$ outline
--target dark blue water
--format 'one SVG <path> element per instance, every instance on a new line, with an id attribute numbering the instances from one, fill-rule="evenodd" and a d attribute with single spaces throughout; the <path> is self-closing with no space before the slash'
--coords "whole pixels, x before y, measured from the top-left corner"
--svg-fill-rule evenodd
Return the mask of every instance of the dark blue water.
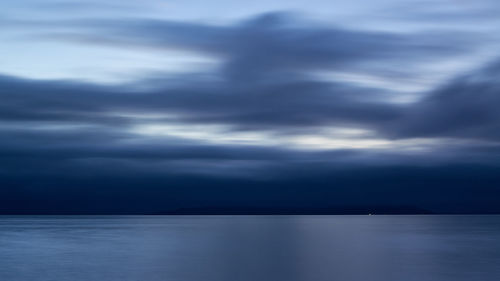
<path id="1" fill-rule="evenodd" d="M 235 281 L 242 280 L 263 281 L 382 280 L 412 281 L 441 280 L 459 281 L 466 280 L 500 281 L 500 216 L 171 216 L 117 216 L 7 217 L 0 217 L 0 281 L 159 281 Z"/>

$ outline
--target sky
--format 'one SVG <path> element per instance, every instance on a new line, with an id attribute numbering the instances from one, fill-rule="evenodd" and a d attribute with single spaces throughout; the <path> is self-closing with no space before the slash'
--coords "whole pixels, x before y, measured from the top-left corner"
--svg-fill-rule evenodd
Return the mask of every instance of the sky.
<path id="1" fill-rule="evenodd" d="M 500 57 L 500 2 L 492 0 L 376 0 L 215 1 L 111 0 L 104 1 L 22 0 L 0 2 L 0 213 L 156 213 L 178 208 L 224 207 L 275 208 L 324 208 L 342 206 L 411 206 L 444 213 L 500 213 Z"/>

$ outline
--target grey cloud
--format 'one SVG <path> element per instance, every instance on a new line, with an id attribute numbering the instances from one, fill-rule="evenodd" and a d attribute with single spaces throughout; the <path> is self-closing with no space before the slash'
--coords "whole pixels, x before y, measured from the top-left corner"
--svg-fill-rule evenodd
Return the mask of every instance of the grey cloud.
<path id="1" fill-rule="evenodd" d="M 349 82 L 321 82 L 302 72 L 322 68 L 387 67 L 392 62 L 404 63 L 466 50 L 468 47 L 431 36 L 427 37 L 344 30 L 339 28 L 323 27 L 294 20 L 287 15 L 271 14 L 231 26 L 221 26 L 159 21 L 101 22 L 84 28 L 75 35 L 83 36 L 85 30 L 98 37 L 103 36 L 109 41 L 168 48 L 172 46 L 206 52 L 224 57 L 224 64 L 221 71 L 214 74 L 217 79 L 200 79 L 195 75 L 185 75 L 173 84 L 167 80 L 138 82 L 134 85 L 104 86 L 72 81 L 39 81 L 0 76 L 0 109 L 2 141 L 0 155 L 4 169 L 11 170 L 19 164 L 29 162 L 28 171 L 39 166 L 50 167 L 50 161 L 67 161 L 87 159 L 112 159 L 121 163 L 131 161 L 140 166 L 150 161 L 187 161 L 205 163 L 224 161 L 235 163 L 268 163 L 299 166 L 314 162 L 335 165 L 384 162 L 376 159 L 385 159 L 392 163 L 416 163 L 411 156 L 382 154 L 375 151 L 361 152 L 343 151 L 339 154 L 319 154 L 283 149 L 220 145 L 209 146 L 171 138 L 160 140 L 130 134 L 131 126 L 145 122 L 177 124 L 225 124 L 232 130 L 268 131 L 278 134 L 290 132 L 314 132 L 318 127 L 353 126 L 373 130 L 380 137 L 400 138 L 425 137 L 477 138 L 484 140 L 497 139 L 499 117 L 495 110 L 498 99 L 498 65 L 489 67 L 473 76 L 459 77 L 448 85 L 427 93 L 428 97 L 418 102 L 404 105 L 387 102 L 384 97 L 398 93 L 380 89 L 363 87 Z M 474 149 L 464 145 L 442 149 L 438 156 L 457 153 L 457 157 L 447 161 L 458 161 L 468 153 L 459 153 L 457 148 L 473 152 L 474 158 L 490 163 L 488 155 L 494 148 Z M 64 130 L 43 131 L 44 126 L 70 126 Z M 145 121 L 135 116 L 142 114 L 156 114 Z M 96 163 L 90 161 L 85 163 L 87 170 Z"/>
<path id="2" fill-rule="evenodd" d="M 174 83 L 158 81 L 150 87 L 119 86 L 107 87 L 74 82 L 55 81 L 49 82 L 23 80 L 10 77 L 0 77 L 2 101 L 0 115 L 5 122 L 51 122 L 129 127 L 139 120 L 126 114 L 156 113 L 175 117 L 157 117 L 157 122 L 224 124 L 238 130 L 272 130 L 278 132 L 290 130 L 308 130 L 323 126 L 355 126 L 376 130 L 380 135 L 401 138 L 419 136 L 454 136 L 459 131 L 463 134 L 487 136 L 476 132 L 478 123 L 494 128 L 496 115 L 488 107 L 495 102 L 494 90 L 459 79 L 447 88 L 437 90 L 424 100 L 416 104 L 400 105 L 386 102 L 384 97 L 398 93 L 380 89 L 362 87 L 350 82 L 331 82 L 319 81 L 303 72 L 325 68 L 340 70 L 362 68 L 383 76 L 398 63 L 402 72 L 417 62 L 470 50 L 472 46 L 465 44 L 451 34 L 400 34 L 352 30 L 307 23 L 282 12 L 260 16 L 234 25 L 224 26 L 156 20 L 117 20 L 68 22 L 60 28 L 75 31 L 70 34 L 64 33 L 64 38 L 93 38 L 93 43 L 112 43 L 118 46 L 140 45 L 161 48 L 190 49 L 223 57 L 222 71 L 213 74 L 217 79 L 203 80 L 187 75 Z M 482 90 L 481 98 L 471 102 L 468 96 Z"/>
<path id="3" fill-rule="evenodd" d="M 398 202 L 444 211 L 471 211 L 498 212 L 498 188 L 500 181 L 498 170 L 500 116 L 498 112 L 500 63 L 455 79 L 443 86 L 422 94 L 422 100 L 407 104 L 396 104 L 386 100 L 387 96 L 398 95 L 397 91 L 366 87 L 347 81 L 320 81 L 308 72 L 315 70 L 352 71 L 359 74 L 368 73 L 376 77 L 396 75 L 418 75 L 420 63 L 439 63 L 441 58 L 475 51 L 477 42 L 471 37 L 448 33 L 402 34 L 353 30 L 304 22 L 285 14 L 266 14 L 238 24 L 221 26 L 193 23 L 153 20 L 94 20 L 46 23 L 36 28 L 36 35 L 52 33 L 44 39 L 73 40 L 90 44 L 109 44 L 121 48 L 135 47 L 164 49 L 175 48 L 206 53 L 221 59 L 223 65 L 206 79 L 194 74 L 179 76 L 173 84 L 171 77 L 142 81 L 130 85 L 105 86 L 73 81 L 41 81 L 0 76 L 0 213 L 52 212 L 146 212 L 161 211 L 166 207 L 195 207 L 226 203 L 260 206 L 275 202 L 288 206 L 313 206 L 326 207 L 338 204 L 383 204 Z M 318 127 L 354 126 L 373 130 L 376 137 L 399 139 L 416 138 L 450 138 L 458 142 L 439 143 L 427 151 L 407 151 L 366 149 L 309 151 L 284 147 L 216 144 L 178 138 L 144 136 L 130 132 L 133 126 L 144 123 L 227 125 L 227 134 L 239 130 L 268 131 L 273 135 L 317 132 Z M 16 28 L 21 29 L 32 23 L 16 23 Z"/>
<path id="4" fill-rule="evenodd" d="M 253 85 L 249 84 L 244 88 L 225 83 L 214 82 L 209 84 L 195 85 L 188 83 L 183 86 L 150 91 L 135 91 L 121 87 L 108 88 L 82 84 L 27 81 L 4 78 L 2 90 L 3 105 L 0 114 L 4 120 L 19 121 L 47 121 L 70 122 L 74 124 L 113 124 L 125 126 L 137 122 L 136 118 L 117 116 L 117 114 L 138 113 L 178 114 L 173 120 L 164 121 L 225 124 L 242 129 L 280 129 L 280 127 L 298 127 L 317 126 L 338 123 L 362 123 L 381 122 L 395 118 L 400 114 L 398 107 L 378 101 L 374 98 L 380 91 L 373 89 L 365 89 L 348 85 L 300 80 Z M 362 95 L 369 95 L 372 97 L 364 100 Z"/>
<path id="5" fill-rule="evenodd" d="M 437 137 L 442 136 L 492 140 L 498 141 L 500 137 L 500 112 L 497 107 L 500 103 L 500 65 L 498 61 L 479 70 L 456 78 L 445 85 L 429 93 L 427 97 L 407 110 L 405 117 L 400 120 L 393 133 L 400 137 Z"/>
<path id="6" fill-rule="evenodd" d="M 287 73 L 315 69 L 377 69 L 381 72 L 393 63 L 417 66 L 423 60 L 430 60 L 474 50 L 476 35 L 452 32 L 440 31 L 425 33 L 397 33 L 355 30 L 309 22 L 287 13 L 268 13 L 234 25 L 215 25 L 158 20 L 92 20 L 57 24 L 63 29 L 58 32 L 51 34 L 52 38 L 63 39 L 96 44 L 112 44 L 117 47 L 128 48 L 132 46 L 140 46 L 163 49 L 176 48 L 206 53 L 217 56 L 225 60 L 225 74 L 233 79 L 246 79 L 267 78 L 276 71 L 283 71 Z M 399 68 L 400 72 L 405 72 L 405 68 Z"/>
<path id="7" fill-rule="evenodd" d="M 204 80 L 194 75 L 185 75 L 173 83 L 166 81 L 146 81 L 141 84 L 107 87 L 67 81 L 37 81 L 0 77 L 2 102 L 0 115 L 5 122 L 47 122 L 127 128 L 140 121 L 129 114 L 164 114 L 171 117 L 159 117 L 149 121 L 174 123 L 225 124 L 236 130 L 269 130 L 277 132 L 312 130 L 322 126 L 355 126 L 374 130 L 381 136 L 398 138 L 469 135 L 488 137 L 480 127 L 486 125 L 491 132 L 497 125 L 495 112 L 489 109 L 495 102 L 495 89 L 460 78 L 446 87 L 436 90 L 421 102 L 407 105 L 399 105 L 387 102 L 385 97 L 398 94 L 387 90 L 363 87 L 350 82 L 331 82 L 319 81 L 303 72 L 322 68 L 342 70 L 361 67 L 378 75 L 375 70 L 380 69 L 380 75 L 386 75 L 395 64 L 401 64 L 403 69 L 417 61 L 463 52 L 473 48 L 447 33 L 440 37 L 435 34 L 399 34 L 350 30 L 318 25 L 299 20 L 287 14 L 277 13 L 264 15 L 234 25 L 223 26 L 155 20 L 101 21 L 71 22 L 61 28 L 75 31 L 71 36 L 81 38 L 93 37 L 96 43 L 112 43 L 118 46 L 139 45 L 161 48 L 178 48 L 210 53 L 224 58 L 221 72 L 213 73 L 218 79 Z M 470 97 L 473 93 L 481 92 L 480 100 Z"/>

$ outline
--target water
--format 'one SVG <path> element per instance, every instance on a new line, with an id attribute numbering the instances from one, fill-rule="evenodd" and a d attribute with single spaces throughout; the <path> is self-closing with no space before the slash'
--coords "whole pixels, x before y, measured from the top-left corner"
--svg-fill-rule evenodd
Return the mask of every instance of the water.
<path id="1" fill-rule="evenodd" d="M 456 281 L 467 280 L 500 281 L 500 216 L 128 216 L 43 216 L 37 217 L 17 216 L 2 216 L 0 220 L 0 280 L 4 281 L 164 281 L 272 281 L 393 280 L 410 281 L 445 280 Z"/>

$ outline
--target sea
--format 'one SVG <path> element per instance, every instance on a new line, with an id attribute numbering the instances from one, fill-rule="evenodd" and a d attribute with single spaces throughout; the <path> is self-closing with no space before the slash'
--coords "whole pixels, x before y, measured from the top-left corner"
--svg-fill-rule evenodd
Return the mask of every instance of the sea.
<path id="1" fill-rule="evenodd" d="M 458 281 L 500 281 L 500 215 L 430 215 L 414 216 L 396 215 L 390 216 L 374 215 L 346 216 L 0 216 L 0 281 L 298 281 Z"/>

